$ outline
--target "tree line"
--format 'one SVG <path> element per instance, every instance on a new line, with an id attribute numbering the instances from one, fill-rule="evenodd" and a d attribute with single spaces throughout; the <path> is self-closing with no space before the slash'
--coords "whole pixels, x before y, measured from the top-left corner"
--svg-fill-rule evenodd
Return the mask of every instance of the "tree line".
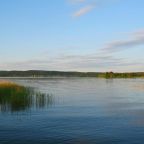
<path id="1" fill-rule="evenodd" d="M 106 78 L 141 78 L 143 77 L 144 79 L 144 72 L 138 72 L 122 73 L 106 72 L 72 72 L 56 71 L 50 71 L 34 70 L 31 70 L 27 71 L 0 71 L 0 77 L 89 77 Z"/>

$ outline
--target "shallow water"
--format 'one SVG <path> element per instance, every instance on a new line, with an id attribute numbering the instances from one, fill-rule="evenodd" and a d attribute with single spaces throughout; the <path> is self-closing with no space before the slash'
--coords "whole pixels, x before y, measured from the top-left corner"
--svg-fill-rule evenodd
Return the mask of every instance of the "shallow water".
<path id="1" fill-rule="evenodd" d="M 12 106 L 7 109 L 3 109 L 6 104 L 0 99 L 0 144 L 29 144 L 33 143 L 38 144 L 103 144 L 139 144 L 144 144 L 144 79 L 116 79 L 112 80 L 89 78 L 57 78 L 37 79 L 27 78 L 23 79 L 21 78 L 13 79 L 8 79 L 19 84 L 32 87 L 36 90 L 47 95 L 39 95 L 38 98 L 36 96 L 25 104 L 23 109 L 20 109 L 18 104 L 14 104 L 15 110 Z"/>

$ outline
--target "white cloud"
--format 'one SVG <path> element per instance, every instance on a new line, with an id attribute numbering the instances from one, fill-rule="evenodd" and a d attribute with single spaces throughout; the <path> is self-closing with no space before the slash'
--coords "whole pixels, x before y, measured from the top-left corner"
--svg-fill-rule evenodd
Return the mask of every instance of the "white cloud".
<path id="1" fill-rule="evenodd" d="M 144 64 L 143 60 L 138 60 L 140 59 L 134 60 L 121 58 L 110 54 L 96 53 L 92 53 L 94 54 L 76 55 L 69 55 L 67 54 L 51 58 L 43 58 L 28 60 L 15 62 L 3 63 L 1 64 L 0 62 L 0 68 L 4 70 L 27 70 L 31 69 L 42 70 L 49 70 L 68 71 L 112 71 L 116 72 L 117 71 L 121 72 L 126 71 L 142 71 L 144 70 L 143 66 Z"/>
<path id="2" fill-rule="evenodd" d="M 105 52 L 111 52 L 109 53 L 117 52 L 130 48 L 132 48 L 140 45 L 144 45 L 144 30 L 139 30 L 141 31 L 135 31 L 137 32 L 130 33 L 130 38 L 125 40 L 119 40 L 110 42 L 103 47 L 105 48 L 102 48 L 102 51 Z"/>
<path id="3" fill-rule="evenodd" d="M 80 9 L 73 14 L 74 17 L 79 17 L 86 14 L 95 8 L 95 5 L 93 4 L 89 5 L 88 5 Z"/>
<path id="4" fill-rule="evenodd" d="M 77 3 L 83 3 L 87 0 L 69 0 L 69 2 L 74 4 Z"/>

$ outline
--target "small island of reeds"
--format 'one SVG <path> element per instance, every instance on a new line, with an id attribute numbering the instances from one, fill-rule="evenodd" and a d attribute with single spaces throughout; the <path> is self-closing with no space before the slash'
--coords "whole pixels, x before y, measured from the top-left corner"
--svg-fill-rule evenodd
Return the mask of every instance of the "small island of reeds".
<path id="1" fill-rule="evenodd" d="M 0 111 L 3 112 L 9 111 L 13 112 L 20 111 L 24 111 L 30 109 L 32 107 L 37 107 L 42 108 L 46 106 L 50 105 L 54 102 L 53 101 L 52 95 L 39 92 L 40 91 L 35 91 L 34 88 L 28 87 L 23 86 L 9 81 L 0 81 Z"/>
<path id="2" fill-rule="evenodd" d="M 27 87 L 22 86 L 12 82 L 6 81 L 0 81 L 0 97 L 3 96 L 14 96 L 18 95 L 21 96 L 30 95 L 32 91 L 33 90 Z"/>

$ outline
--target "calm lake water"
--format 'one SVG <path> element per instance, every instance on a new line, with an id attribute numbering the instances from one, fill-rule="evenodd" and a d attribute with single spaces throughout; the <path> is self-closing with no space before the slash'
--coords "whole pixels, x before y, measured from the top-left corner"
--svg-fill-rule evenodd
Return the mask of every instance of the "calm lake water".
<path id="1" fill-rule="evenodd" d="M 144 144 L 144 79 L 116 79 L 112 80 L 89 78 L 59 78 L 37 79 L 20 79 L 8 79 L 22 85 L 33 87 L 37 91 L 45 94 L 41 95 L 38 95 L 26 100 L 22 104 L 16 99 L 17 103 L 13 103 L 13 100 L 8 100 L 0 99 L 0 144 L 74 144 Z"/>

